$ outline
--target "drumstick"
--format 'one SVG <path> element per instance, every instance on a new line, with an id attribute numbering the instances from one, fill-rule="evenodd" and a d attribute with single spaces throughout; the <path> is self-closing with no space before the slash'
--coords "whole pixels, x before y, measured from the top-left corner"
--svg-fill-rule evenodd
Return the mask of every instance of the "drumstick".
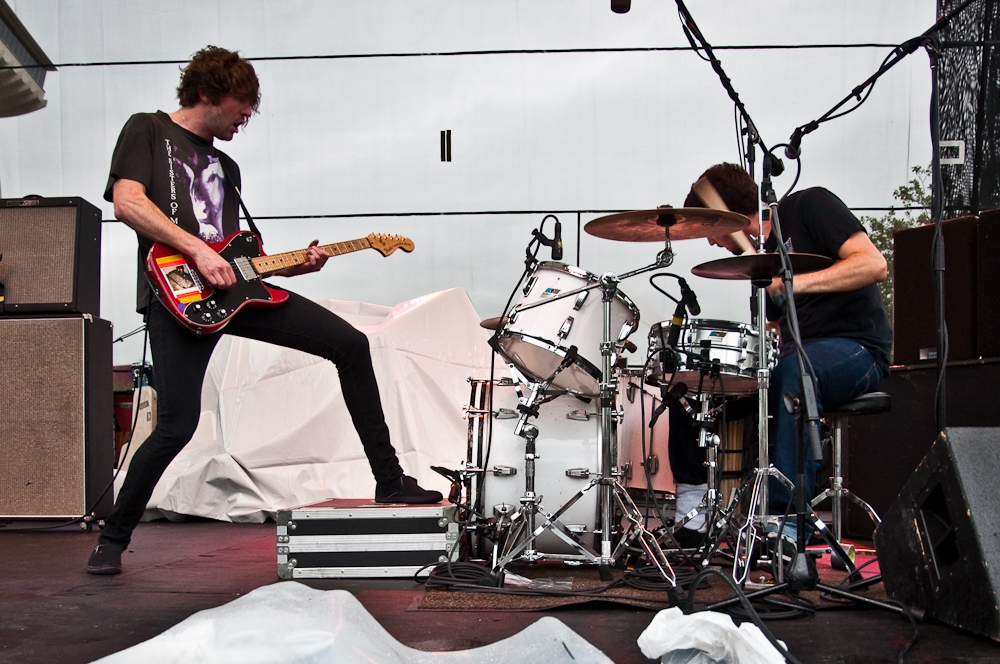
<path id="1" fill-rule="evenodd" d="M 729 211 L 729 209 L 710 181 L 706 177 L 702 177 L 693 185 L 692 190 L 702 201 L 707 208 L 725 211 Z M 756 254 L 756 251 L 746 234 L 742 231 L 738 231 L 729 235 L 729 236 L 741 251 L 740 254 Z"/>

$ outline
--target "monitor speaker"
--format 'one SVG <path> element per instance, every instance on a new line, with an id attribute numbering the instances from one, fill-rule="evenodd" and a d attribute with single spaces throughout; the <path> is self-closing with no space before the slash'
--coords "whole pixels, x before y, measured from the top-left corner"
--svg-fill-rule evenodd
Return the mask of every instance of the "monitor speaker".
<path id="1" fill-rule="evenodd" d="M 892 599 L 922 609 L 941 622 L 1000 641 L 1000 600 L 996 591 L 1000 586 L 1000 498 L 995 489 L 996 478 L 1000 472 L 1000 428 L 946 428 L 937 438 L 875 531 L 874 538 L 885 589 Z"/>
<path id="2" fill-rule="evenodd" d="M 114 442 L 111 323 L 85 315 L 60 317 L 0 317 L 0 518 L 49 518 L 78 517 L 91 514 L 100 519 L 110 514 L 114 493 L 108 489 L 114 468 Z"/>
<path id="3" fill-rule="evenodd" d="M 22 199 L 0 199 L 0 282 L 3 288 L 2 312 L 9 314 L 62 313 L 87 313 L 97 316 L 100 312 L 100 279 L 101 213 L 95 206 L 80 198 L 26 198 Z"/>

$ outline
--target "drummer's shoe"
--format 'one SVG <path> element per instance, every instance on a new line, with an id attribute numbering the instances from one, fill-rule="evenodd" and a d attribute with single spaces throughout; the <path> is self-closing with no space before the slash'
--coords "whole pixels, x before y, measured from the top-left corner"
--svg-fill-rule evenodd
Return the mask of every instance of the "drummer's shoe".
<path id="1" fill-rule="evenodd" d="M 700 547 L 705 540 L 706 532 L 685 527 L 683 527 L 672 533 L 673 538 L 682 549 L 692 549 Z"/>
<path id="2" fill-rule="evenodd" d="M 398 478 L 384 483 L 380 482 L 376 484 L 375 502 L 385 504 L 391 503 L 400 504 L 431 504 L 441 502 L 443 498 L 442 494 L 438 491 L 422 489 L 415 479 L 409 476 L 403 475 Z"/>

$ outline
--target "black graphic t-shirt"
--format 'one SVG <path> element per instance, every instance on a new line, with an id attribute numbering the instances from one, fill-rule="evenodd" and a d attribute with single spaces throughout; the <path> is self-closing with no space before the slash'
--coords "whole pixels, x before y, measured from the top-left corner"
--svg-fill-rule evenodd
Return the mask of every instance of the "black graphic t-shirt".
<path id="1" fill-rule="evenodd" d="M 123 128 L 114 151 L 104 198 L 111 203 L 113 183 L 120 178 L 137 181 L 145 186 L 147 196 L 174 224 L 207 242 L 218 242 L 239 229 L 238 205 L 233 185 L 240 187 L 239 168 L 234 161 L 207 141 L 174 123 L 165 112 L 134 114 Z M 142 267 L 153 241 L 139 234 L 139 259 L 137 289 L 137 309 L 141 314 L 145 309 L 150 290 Z M 236 181 L 229 182 L 226 174 Z"/>
<path id="2" fill-rule="evenodd" d="M 851 291 L 794 295 L 802 339 L 838 337 L 852 339 L 864 346 L 883 369 L 888 371 L 892 342 L 892 332 L 881 299 L 877 285 L 873 284 Z M 789 251 L 823 255 L 835 261 L 839 259 L 838 252 L 845 241 L 858 231 L 866 232 L 862 224 L 836 195 L 824 188 L 816 187 L 793 193 L 782 201 L 778 209 L 782 234 Z M 765 244 L 765 249 L 770 252 L 776 251 L 776 235 L 772 232 Z M 769 301 L 768 318 L 775 319 L 783 313 Z M 782 339 L 790 339 L 785 319 L 781 317 Z"/>

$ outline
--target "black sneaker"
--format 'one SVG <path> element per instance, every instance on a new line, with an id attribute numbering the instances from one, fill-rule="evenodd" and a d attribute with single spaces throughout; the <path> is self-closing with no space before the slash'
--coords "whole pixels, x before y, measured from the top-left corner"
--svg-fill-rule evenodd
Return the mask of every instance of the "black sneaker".
<path id="1" fill-rule="evenodd" d="M 441 492 L 421 488 L 415 479 L 409 476 L 404 475 L 387 483 L 376 483 L 375 502 L 385 504 L 389 503 L 408 504 L 431 504 L 441 502 L 443 498 Z"/>
<path id="2" fill-rule="evenodd" d="M 705 540 L 706 533 L 693 529 L 682 527 L 673 533 L 673 538 L 682 549 L 692 549 L 699 548 Z"/>
<path id="3" fill-rule="evenodd" d="M 117 544 L 98 544 L 90 556 L 88 561 L 87 572 L 91 574 L 106 575 L 112 575 L 121 573 L 121 555 L 125 548 Z"/>

